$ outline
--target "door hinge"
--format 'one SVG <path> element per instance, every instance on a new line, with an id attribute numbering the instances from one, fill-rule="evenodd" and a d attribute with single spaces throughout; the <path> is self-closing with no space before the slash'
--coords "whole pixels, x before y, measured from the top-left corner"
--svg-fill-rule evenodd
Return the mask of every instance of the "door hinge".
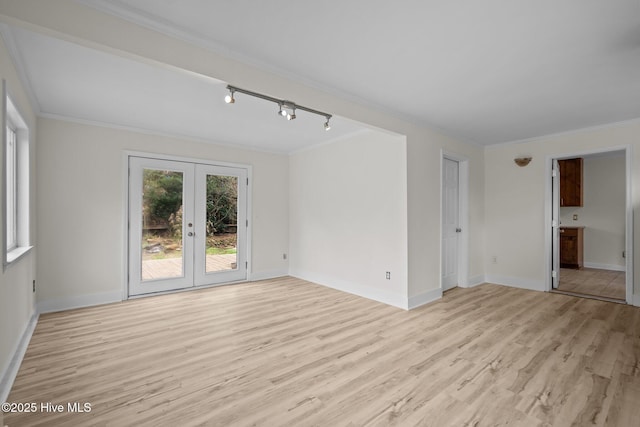
<path id="1" fill-rule="evenodd" d="M 246 227 L 248 227 L 248 220 L 246 220 Z"/>
<path id="2" fill-rule="evenodd" d="M 552 271 L 552 278 L 556 278 L 557 276 L 557 275 L 556 271 Z"/>
<path id="3" fill-rule="evenodd" d="M 557 171 L 554 169 L 552 169 L 552 177 L 557 177 Z"/>
<path id="4" fill-rule="evenodd" d="M 246 181 L 247 187 L 249 184 L 249 180 L 247 176 Z"/>
<path id="5" fill-rule="evenodd" d="M 246 261 L 245 264 L 245 268 L 248 268 L 248 261 Z"/>

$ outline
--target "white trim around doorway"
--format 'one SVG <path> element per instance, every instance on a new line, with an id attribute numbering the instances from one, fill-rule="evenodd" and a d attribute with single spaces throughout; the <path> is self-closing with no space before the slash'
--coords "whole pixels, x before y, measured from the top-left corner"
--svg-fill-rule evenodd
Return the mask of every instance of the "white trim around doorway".
<path id="1" fill-rule="evenodd" d="M 624 151 L 626 163 L 626 207 L 625 230 L 625 256 L 626 264 L 625 268 L 626 274 L 626 303 L 638 306 L 640 306 L 640 298 L 636 297 L 634 301 L 633 286 L 633 216 L 632 183 L 633 154 L 631 145 L 626 145 L 560 154 L 551 154 L 546 156 L 545 163 L 545 242 L 545 291 L 550 291 L 552 287 L 552 282 L 551 278 L 552 270 L 552 211 L 552 163 L 554 159 L 560 159 L 571 158 L 618 151 Z"/>

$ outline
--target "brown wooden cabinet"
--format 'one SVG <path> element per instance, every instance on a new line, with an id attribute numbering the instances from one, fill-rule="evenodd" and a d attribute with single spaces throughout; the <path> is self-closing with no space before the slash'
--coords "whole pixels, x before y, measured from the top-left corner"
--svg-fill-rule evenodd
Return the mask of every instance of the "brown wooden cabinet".
<path id="1" fill-rule="evenodd" d="M 583 227 L 560 227 L 560 267 L 578 269 L 582 268 L 584 264 L 583 259 Z"/>
<path id="2" fill-rule="evenodd" d="M 583 158 L 575 158 L 571 159 L 559 160 L 558 163 L 560 175 L 560 206 L 564 207 L 575 206 L 583 206 Z"/>

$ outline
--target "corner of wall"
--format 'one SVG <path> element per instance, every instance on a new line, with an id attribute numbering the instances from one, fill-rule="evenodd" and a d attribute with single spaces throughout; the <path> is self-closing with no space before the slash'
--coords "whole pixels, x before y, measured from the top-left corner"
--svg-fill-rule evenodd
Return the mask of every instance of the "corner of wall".
<path id="1" fill-rule="evenodd" d="M 407 309 L 411 310 L 416 308 L 427 304 L 433 302 L 442 298 L 443 294 L 442 288 L 437 288 L 408 298 L 407 305 Z"/>
<path id="2" fill-rule="evenodd" d="M 10 391 L 18 372 L 28 346 L 38 321 L 39 313 L 35 312 L 26 326 L 17 344 L 12 357 L 5 371 L 0 374 L 0 402 L 6 402 Z"/>
<path id="3" fill-rule="evenodd" d="M 476 275 L 478 276 L 469 277 L 466 284 L 462 285 L 459 285 L 460 287 L 465 288 L 471 288 L 477 286 L 486 282 L 485 277 L 484 275 Z"/>

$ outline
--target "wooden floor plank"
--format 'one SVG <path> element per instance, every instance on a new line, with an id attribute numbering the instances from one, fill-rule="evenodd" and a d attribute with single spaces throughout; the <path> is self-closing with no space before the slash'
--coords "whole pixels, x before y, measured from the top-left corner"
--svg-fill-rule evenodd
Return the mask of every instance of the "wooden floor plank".
<path id="1" fill-rule="evenodd" d="M 480 426 L 626 426 L 638 425 L 640 393 L 640 310 L 636 307 L 486 284 L 470 289 L 452 289 L 440 300 L 409 312 L 297 279 L 284 278 L 132 300 L 120 303 L 41 316 L 7 401 L 64 404 L 63 412 L 4 413 L 4 423 L 9 426 L 175 426 L 219 425 L 224 426 Z M 68 413 L 67 402 L 91 403 L 91 413 Z"/>

